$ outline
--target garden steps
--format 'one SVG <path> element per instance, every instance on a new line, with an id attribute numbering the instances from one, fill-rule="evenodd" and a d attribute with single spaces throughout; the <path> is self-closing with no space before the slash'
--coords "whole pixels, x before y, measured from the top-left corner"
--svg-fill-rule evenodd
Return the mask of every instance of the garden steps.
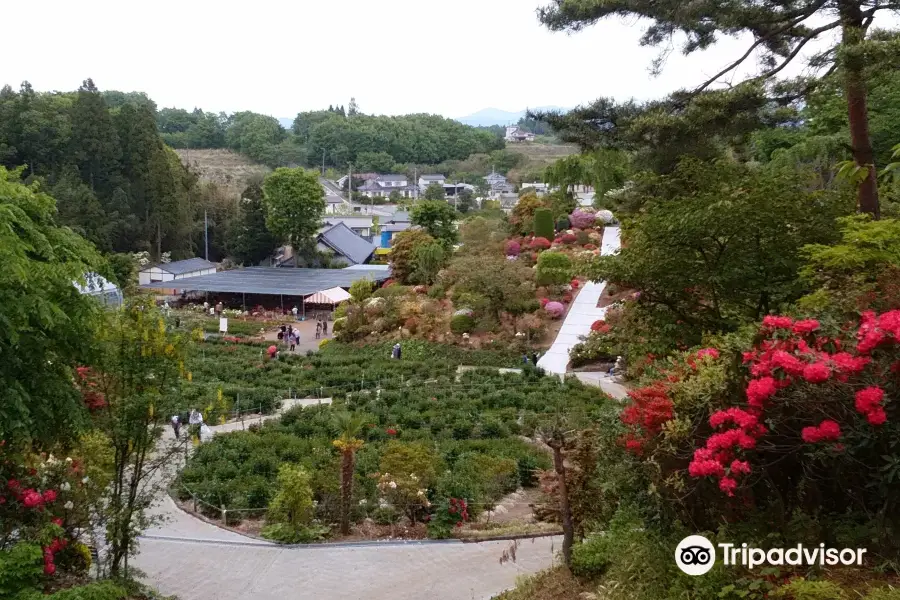
<path id="1" fill-rule="evenodd" d="M 561 328 L 551 347 L 538 361 L 538 366 L 550 373 L 565 375 L 570 360 L 569 354 L 573 346 L 579 343 L 582 337 L 589 335 L 592 322 L 605 318 L 607 308 L 597 307 L 606 286 L 606 282 L 588 282 L 579 291 L 572 303 Z M 605 227 L 601 247 L 601 255 L 609 255 L 617 252 L 620 246 L 619 227 Z"/>

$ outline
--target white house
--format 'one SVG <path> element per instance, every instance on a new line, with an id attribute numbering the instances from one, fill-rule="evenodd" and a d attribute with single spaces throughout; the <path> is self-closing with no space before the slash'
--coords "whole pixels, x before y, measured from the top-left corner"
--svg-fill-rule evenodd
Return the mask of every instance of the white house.
<path id="1" fill-rule="evenodd" d="M 420 191 L 424 193 L 425 190 L 433 183 L 443 186 L 446 180 L 445 176 L 441 174 L 426 174 L 420 176 L 418 180 L 418 186 Z"/>
<path id="2" fill-rule="evenodd" d="M 532 133 L 521 129 L 517 126 L 506 126 L 505 140 L 509 142 L 529 142 L 534 141 L 535 135 Z"/>
<path id="3" fill-rule="evenodd" d="M 372 216 L 334 216 L 326 215 L 324 221 L 326 228 L 342 223 L 348 227 L 356 234 L 364 238 L 369 238 L 373 235 L 372 231 L 374 223 Z"/>
<path id="4" fill-rule="evenodd" d="M 363 185 L 355 190 L 368 197 L 376 197 L 389 196 L 392 192 L 396 191 L 404 198 L 410 198 L 415 196 L 415 186 L 410 186 L 406 175 L 388 174 L 386 175 L 379 175 L 373 179 L 367 179 Z"/>
<path id="5" fill-rule="evenodd" d="M 212 274 L 217 271 L 216 265 L 213 263 L 201 258 L 192 258 L 189 259 L 146 267 L 139 272 L 139 285 L 146 285 L 150 283 L 172 281 L 196 276 Z"/>
<path id="6" fill-rule="evenodd" d="M 522 183 L 520 186 L 520 190 L 523 190 L 527 188 L 533 188 L 537 196 L 545 196 L 550 192 L 550 188 L 549 184 L 537 182 L 533 182 L 529 183 Z"/>

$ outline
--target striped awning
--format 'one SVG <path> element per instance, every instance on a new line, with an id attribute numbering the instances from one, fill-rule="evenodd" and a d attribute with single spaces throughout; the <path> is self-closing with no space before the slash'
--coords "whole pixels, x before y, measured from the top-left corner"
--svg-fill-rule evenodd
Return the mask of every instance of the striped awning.
<path id="1" fill-rule="evenodd" d="M 351 298 L 351 295 L 345 290 L 339 287 L 337 287 L 317 292 L 305 298 L 305 302 L 313 304 L 336 304 L 347 300 Z"/>

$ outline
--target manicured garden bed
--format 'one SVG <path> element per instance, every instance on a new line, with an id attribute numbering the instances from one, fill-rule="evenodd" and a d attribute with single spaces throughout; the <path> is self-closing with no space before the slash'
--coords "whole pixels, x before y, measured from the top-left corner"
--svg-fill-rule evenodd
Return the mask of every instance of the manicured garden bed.
<path id="1" fill-rule="evenodd" d="M 328 527 L 339 521 L 341 454 L 332 442 L 340 435 L 333 418 L 336 412 L 346 411 L 365 416 L 355 462 L 351 517 L 358 529 L 384 527 L 389 531 L 412 526 L 448 509 L 449 498 L 466 499 L 466 521 L 474 521 L 479 513 L 509 492 L 536 484 L 536 470 L 550 468 L 549 455 L 522 437 L 529 436 L 561 406 L 591 413 L 606 400 L 601 392 L 572 380 L 566 383 L 531 372 L 503 375 L 492 369 L 480 369 L 457 375 L 458 365 L 517 366 L 518 357 L 498 350 L 472 350 L 423 342 L 404 343 L 402 360 L 390 360 L 389 344 L 357 347 L 335 343 L 327 344 L 319 354 L 263 361 L 263 345 L 207 340 L 190 361 L 192 380 L 189 388 L 198 399 L 214 400 L 221 387 L 224 402 L 235 402 L 238 396 L 260 402 L 270 401 L 268 411 L 286 395 L 332 397 L 334 405 L 294 409 L 254 430 L 221 435 L 200 446 L 174 488 L 183 500 L 195 494 L 212 517 L 222 516 L 214 507 L 227 507 L 230 525 L 247 516 L 259 517 L 273 500 L 280 467 L 285 464 L 303 468 L 310 480 L 316 521 Z"/>

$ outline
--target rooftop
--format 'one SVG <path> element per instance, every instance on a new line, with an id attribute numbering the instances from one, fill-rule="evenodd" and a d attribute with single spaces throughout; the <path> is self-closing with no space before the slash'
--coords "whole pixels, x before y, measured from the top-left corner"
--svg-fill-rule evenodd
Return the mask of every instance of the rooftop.
<path id="1" fill-rule="evenodd" d="M 353 231 L 344 222 L 340 222 L 319 234 L 318 240 L 341 254 L 354 263 L 364 263 L 371 257 L 375 249 L 375 245 L 367 241 Z"/>
<path id="2" fill-rule="evenodd" d="M 405 181 L 408 179 L 406 175 L 394 174 L 388 174 L 384 175 L 380 175 L 377 179 L 384 181 Z"/>
<path id="3" fill-rule="evenodd" d="M 173 275 L 179 275 L 196 271 L 216 268 L 216 264 L 199 257 L 193 258 L 145 267 L 142 271 L 155 267 Z"/>
<path id="4" fill-rule="evenodd" d="M 420 176 L 420 179 L 427 180 L 431 180 L 436 181 L 441 180 L 445 180 L 446 178 L 444 175 L 440 174 L 426 174 L 428 175 L 424 175 Z"/>
<path id="5" fill-rule="evenodd" d="M 212 274 L 187 278 L 177 281 L 178 289 L 213 292 L 300 296 L 305 296 L 335 287 L 347 288 L 355 281 L 368 278 L 378 281 L 383 281 L 389 278 L 389 272 L 372 269 L 362 269 L 360 264 L 358 268 L 338 269 L 309 269 L 262 267 L 253 267 L 219 272 Z M 146 289 L 172 289 L 172 281 L 151 283 L 140 287 Z"/>

